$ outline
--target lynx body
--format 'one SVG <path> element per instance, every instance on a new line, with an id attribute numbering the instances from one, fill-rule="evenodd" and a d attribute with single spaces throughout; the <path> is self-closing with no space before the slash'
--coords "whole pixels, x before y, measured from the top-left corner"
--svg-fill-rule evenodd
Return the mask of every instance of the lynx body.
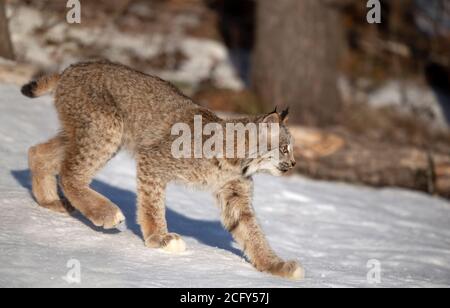
<path id="1" fill-rule="evenodd" d="M 29 163 L 32 174 L 33 195 L 42 207 L 67 214 L 77 209 L 96 226 L 108 229 L 115 228 L 126 220 L 120 209 L 108 199 L 90 188 L 91 182 L 97 172 L 122 148 L 129 150 L 137 160 L 138 204 L 138 220 L 146 246 L 153 248 L 159 248 L 178 253 L 186 248 L 179 234 L 169 233 L 165 217 L 165 191 L 168 184 L 175 181 L 211 190 L 214 194 L 221 211 L 223 224 L 242 248 L 248 259 L 258 270 L 287 278 L 298 279 L 304 276 L 303 269 L 294 261 L 285 262 L 276 255 L 270 247 L 257 221 L 252 204 L 253 184 L 251 176 L 258 171 L 268 171 L 276 175 L 284 173 L 295 165 L 292 150 L 292 139 L 284 124 L 287 113 L 281 114 L 274 112 L 266 115 L 233 120 L 245 123 L 276 122 L 280 124 L 279 148 L 280 154 L 278 159 L 266 154 L 254 159 L 220 158 L 207 159 L 173 158 L 171 147 L 175 137 L 171 135 L 171 128 L 176 123 L 186 123 L 192 127 L 195 115 L 202 115 L 203 122 L 225 125 L 226 121 L 220 118 L 210 111 L 196 104 L 169 83 L 158 78 L 138 72 L 121 65 L 108 62 L 90 62 L 73 65 L 62 73 L 41 78 L 24 86 L 21 91 L 25 96 L 36 97 L 55 90 L 55 105 L 61 126 L 61 132 L 48 142 L 34 146 L 29 151 Z M 65 198 L 61 199 L 57 192 L 57 175 Z"/>

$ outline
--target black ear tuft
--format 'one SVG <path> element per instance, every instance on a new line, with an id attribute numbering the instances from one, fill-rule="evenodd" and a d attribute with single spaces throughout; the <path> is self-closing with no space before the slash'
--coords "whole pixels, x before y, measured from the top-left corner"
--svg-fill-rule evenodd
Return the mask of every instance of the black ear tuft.
<path id="1" fill-rule="evenodd" d="M 274 110 L 270 113 L 269 114 L 279 113 L 278 112 L 278 106 L 276 106 Z"/>
<path id="2" fill-rule="evenodd" d="M 289 108 L 290 110 L 289 106 L 286 110 L 282 111 L 282 113 L 280 115 L 283 122 L 289 115 Z"/>

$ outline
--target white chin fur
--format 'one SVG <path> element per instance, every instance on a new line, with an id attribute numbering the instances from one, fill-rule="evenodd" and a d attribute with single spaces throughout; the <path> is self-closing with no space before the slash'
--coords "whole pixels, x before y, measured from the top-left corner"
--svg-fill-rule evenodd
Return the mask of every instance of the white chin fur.
<path id="1" fill-rule="evenodd" d="M 283 175 L 283 171 L 282 173 L 278 168 L 271 164 L 266 164 L 259 170 L 262 172 L 268 173 L 274 176 L 279 176 Z"/>
<path id="2" fill-rule="evenodd" d="M 252 164 L 249 166 L 245 175 L 250 176 L 257 173 L 266 173 L 270 174 L 274 176 L 281 176 L 284 174 L 270 161 L 263 161 L 262 163 L 258 164 Z"/>
<path id="3" fill-rule="evenodd" d="M 267 172 L 274 176 L 281 176 L 283 175 L 283 171 L 282 173 L 279 169 L 276 168 L 271 169 L 267 170 Z"/>

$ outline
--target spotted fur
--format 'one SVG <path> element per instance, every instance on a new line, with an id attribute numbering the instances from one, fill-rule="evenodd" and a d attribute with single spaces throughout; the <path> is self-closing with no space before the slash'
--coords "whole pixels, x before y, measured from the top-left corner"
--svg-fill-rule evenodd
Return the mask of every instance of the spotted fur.
<path id="1" fill-rule="evenodd" d="M 169 182 L 179 182 L 209 189 L 214 192 L 221 211 L 223 224 L 232 234 L 237 243 L 241 246 L 249 260 L 258 270 L 289 278 L 301 278 L 304 270 L 295 262 L 285 262 L 276 255 L 269 245 L 257 220 L 252 206 L 253 184 L 251 177 L 255 172 L 266 171 L 278 175 L 292 168 L 295 163 L 291 149 L 293 141 L 285 124 L 287 112 L 280 114 L 274 112 L 267 115 L 231 120 L 236 122 L 255 123 L 274 121 L 281 125 L 280 138 L 280 149 L 269 148 L 273 151 L 281 151 L 277 160 L 268 151 L 255 159 L 229 159 L 225 158 L 203 159 L 175 159 L 171 153 L 171 145 L 175 137 L 171 135 L 171 126 L 176 123 L 188 123 L 192 128 L 195 115 L 202 115 L 204 124 L 217 123 L 225 126 L 227 122 L 208 110 L 196 104 L 168 82 L 133 70 L 121 65 L 104 61 L 78 64 L 70 67 L 61 74 L 42 78 L 23 87 L 22 91 L 26 96 L 34 97 L 55 90 L 55 105 L 61 125 L 61 133 L 46 143 L 32 147 L 29 152 L 29 161 L 33 179 L 33 193 L 40 206 L 60 212 L 69 212 L 74 209 L 78 210 L 95 225 L 106 229 L 115 228 L 126 219 L 118 207 L 105 197 L 90 188 L 91 181 L 97 172 L 122 148 L 128 149 L 137 160 L 138 201 L 138 219 L 146 245 L 151 248 L 158 248 L 174 251 L 182 251 L 185 247 L 180 235 L 169 233 L 165 216 L 165 191 Z M 59 175 L 61 188 L 70 205 L 62 201 L 57 192 L 56 175 Z"/>

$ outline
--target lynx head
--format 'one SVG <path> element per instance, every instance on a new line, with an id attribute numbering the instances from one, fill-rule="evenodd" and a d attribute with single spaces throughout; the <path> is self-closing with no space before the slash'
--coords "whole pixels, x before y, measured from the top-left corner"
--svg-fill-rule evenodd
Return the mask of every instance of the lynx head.
<path id="1" fill-rule="evenodd" d="M 260 172 L 267 172 L 275 176 L 279 176 L 284 174 L 293 168 L 296 164 L 294 156 L 294 140 L 286 126 L 289 113 L 289 108 L 278 114 L 277 109 L 270 113 L 258 118 L 258 123 L 268 124 L 268 133 L 263 138 L 267 144 L 267 149 L 259 152 L 257 157 L 252 159 L 248 158 L 243 163 L 243 174 L 247 176 Z"/>

